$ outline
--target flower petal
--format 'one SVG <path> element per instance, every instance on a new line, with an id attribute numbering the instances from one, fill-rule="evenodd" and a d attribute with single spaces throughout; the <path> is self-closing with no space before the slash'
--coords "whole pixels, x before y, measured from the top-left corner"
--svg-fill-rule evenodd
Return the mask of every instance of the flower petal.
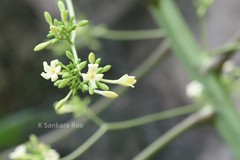
<path id="1" fill-rule="evenodd" d="M 97 88 L 95 80 L 91 80 L 90 78 L 89 82 L 92 88 L 93 89 Z"/>
<path id="2" fill-rule="evenodd" d="M 43 62 L 44 71 L 46 72 L 50 72 L 51 71 L 51 67 L 48 65 L 46 61 Z"/>
<path id="3" fill-rule="evenodd" d="M 98 81 L 102 79 L 103 78 L 103 74 L 96 74 L 95 76 L 95 80 Z"/>
<path id="4" fill-rule="evenodd" d="M 53 59 L 50 63 L 51 67 L 55 67 L 59 62 L 56 58 L 54 61 Z"/>
<path id="5" fill-rule="evenodd" d="M 99 64 L 88 64 L 88 73 L 95 74 L 97 73 L 98 65 Z"/>
<path id="6" fill-rule="evenodd" d="M 55 69 L 56 74 L 58 74 L 61 70 L 61 66 L 57 66 Z"/>
<path id="7" fill-rule="evenodd" d="M 58 79 L 58 75 L 56 74 L 52 74 L 51 77 L 51 81 L 53 82 L 57 80 Z"/>
<path id="8" fill-rule="evenodd" d="M 82 76 L 84 81 L 88 81 L 90 78 L 89 74 L 82 73 Z"/>
<path id="9" fill-rule="evenodd" d="M 42 72 L 41 75 L 43 78 L 47 80 L 51 78 L 51 76 L 49 74 Z"/>

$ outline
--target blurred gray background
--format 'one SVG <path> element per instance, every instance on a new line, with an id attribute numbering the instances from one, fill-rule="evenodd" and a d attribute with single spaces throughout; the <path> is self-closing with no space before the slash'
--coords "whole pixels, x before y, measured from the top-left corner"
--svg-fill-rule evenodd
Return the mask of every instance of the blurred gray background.
<path id="1" fill-rule="evenodd" d="M 58 10 L 56 6 L 56 1 L 42 0 L 35 1 L 27 0 L 16 1 L 12 0 L 1 0 L 0 5 L 0 99 L 0 123 L 5 126 L 8 132 L 0 132 L 0 149 L 4 150 L 27 140 L 30 133 L 45 135 L 49 130 L 37 129 L 37 120 L 68 121 L 72 116 L 59 116 L 54 113 L 52 106 L 54 102 L 65 96 L 66 90 L 58 90 L 49 82 L 40 77 L 42 70 L 42 62 L 45 60 L 49 61 L 56 58 L 56 55 L 48 51 L 34 54 L 33 49 L 35 45 L 44 40 L 48 30 L 48 25 L 44 22 L 43 13 L 47 9 L 54 17 L 58 17 Z M 170 55 L 159 65 L 138 81 L 135 88 L 130 90 L 113 103 L 112 107 L 101 114 L 102 118 L 107 121 L 113 121 L 124 120 L 184 105 L 190 103 L 185 94 L 185 86 L 190 80 L 174 55 Z M 112 29 L 129 30 L 158 28 L 150 15 L 144 2 L 139 0 L 100 0 L 73 0 L 78 14 L 83 13 L 93 25 L 105 24 Z M 135 128 L 108 133 L 79 159 L 102 160 L 129 160 L 157 138 L 181 120 L 184 116 Z M 209 125 L 195 129 L 183 135 L 155 156 L 152 160 L 229 160 L 233 159 L 227 148 L 213 129 Z M 103 64 L 112 64 L 113 67 L 109 76 L 116 77 L 128 73 L 146 59 L 162 40 L 116 41 L 101 39 L 102 48 L 94 53 L 103 58 Z M 240 28 L 240 0 L 216 0 L 209 12 L 207 18 L 207 25 L 209 41 L 209 48 L 218 47 L 230 39 Z M 72 151 L 97 129 L 93 124 L 88 124 L 57 143 L 52 145 L 63 156 Z M 192 30 L 197 38 L 199 29 L 192 0 L 177 0 L 178 4 Z M 83 47 L 79 52 L 80 57 L 85 57 L 91 50 Z M 10 125 L 14 128 L 16 123 L 24 119 L 21 127 L 16 129 L 8 128 Z"/>

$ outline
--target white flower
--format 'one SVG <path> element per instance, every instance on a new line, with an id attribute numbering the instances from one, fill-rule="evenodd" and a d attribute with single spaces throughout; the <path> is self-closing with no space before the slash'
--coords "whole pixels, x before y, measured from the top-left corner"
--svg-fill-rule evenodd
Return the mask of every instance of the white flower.
<path id="1" fill-rule="evenodd" d="M 226 73 L 231 73 L 233 70 L 234 72 L 234 70 L 236 67 L 235 63 L 233 61 L 229 60 L 227 61 L 223 64 L 223 72 Z"/>
<path id="2" fill-rule="evenodd" d="M 137 79 L 136 81 L 135 76 L 128 76 L 128 74 L 123 75 L 119 80 L 117 80 L 119 85 L 126 86 L 127 87 L 129 86 L 133 88 L 135 87 L 133 85 L 136 83 Z"/>
<path id="3" fill-rule="evenodd" d="M 127 87 L 131 87 L 134 88 L 134 84 L 138 81 L 135 79 L 135 76 L 130 76 L 127 74 L 124 75 L 120 78 L 116 80 L 102 79 L 101 81 L 106 83 L 117 84 Z"/>
<path id="4" fill-rule="evenodd" d="M 97 88 L 96 83 L 96 81 L 98 81 L 102 79 L 103 75 L 104 74 L 97 74 L 98 64 L 88 64 L 88 71 L 89 72 L 85 73 L 82 74 L 84 82 L 85 81 L 89 81 L 90 84 L 93 89 Z"/>
<path id="5" fill-rule="evenodd" d="M 42 72 L 41 75 L 43 78 L 47 79 L 47 80 L 51 78 L 52 83 L 53 82 L 57 80 L 58 78 L 58 74 L 59 74 L 61 70 L 61 66 L 57 66 L 57 64 L 60 62 L 56 59 L 50 62 L 50 67 L 45 60 L 43 63 L 44 71 L 46 72 Z"/>
<path id="6" fill-rule="evenodd" d="M 50 150 L 49 150 L 45 152 L 43 152 L 43 154 L 44 160 L 59 160 L 59 156 L 60 158 L 59 154 L 54 150 L 52 149 Z"/>
<path id="7" fill-rule="evenodd" d="M 110 91 L 106 91 L 94 90 L 95 93 L 99 94 L 108 98 L 115 98 L 119 96 L 114 92 Z"/>
<path id="8" fill-rule="evenodd" d="M 204 86 L 200 83 L 197 81 L 193 81 L 189 83 L 186 88 L 186 95 L 190 98 L 196 98 L 200 97 L 204 88 Z"/>
<path id="9" fill-rule="evenodd" d="M 9 158 L 13 160 L 18 159 L 26 155 L 27 150 L 26 145 L 21 145 L 17 147 L 16 147 L 14 151 L 15 152 L 13 152 L 9 154 Z"/>

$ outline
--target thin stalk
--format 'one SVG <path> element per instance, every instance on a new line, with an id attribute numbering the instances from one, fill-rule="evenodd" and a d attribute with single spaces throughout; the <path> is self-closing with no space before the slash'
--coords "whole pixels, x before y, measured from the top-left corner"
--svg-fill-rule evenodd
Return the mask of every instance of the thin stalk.
<path id="1" fill-rule="evenodd" d="M 75 45 L 76 34 L 76 30 L 73 30 L 71 34 L 71 48 L 74 58 L 75 62 L 79 61 L 78 60 L 78 58 L 77 51 Z M 74 17 L 74 22 L 76 25 L 76 19 L 73 5 L 72 0 L 66 0 L 67 7 L 69 11 L 69 15 L 70 17 Z"/>
<path id="2" fill-rule="evenodd" d="M 206 23 L 205 16 L 199 18 L 200 33 L 201 41 L 203 48 L 207 48 L 208 43 L 207 32 Z"/>
<path id="3" fill-rule="evenodd" d="M 223 55 L 238 51 L 240 48 L 240 41 L 236 41 L 226 44 L 225 45 L 221 47 L 210 51 L 209 54 L 215 56 Z"/>
<path id="4" fill-rule="evenodd" d="M 100 126 L 105 125 L 105 123 L 102 119 L 98 117 L 96 113 L 95 113 L 90 109 L 88 109 L 88 111 L 86 113 L 89 118 L 97 125 Z"/>
<path id="5" fill-rule="evenodd" d="M 213 117 L 213 116 L 215 112 L 213 108 L 209 107 L 206 107 L 201 110 L 191 115 L 181 122 L 175 126 L 166 133 L 153 142 L 152 144 L 145 149 L 132 160 L 145 160 L 149 159 L 153 156 L 160 150 L 171 142 L 178 137 L 184 133 L 191 129 L 195 126 L 201 122 L 208 120 Z"/>
<path id="6" fill-rule="evenodd" d="M 60 160 L 71 160 L 75 159 L 81 155 L 87 150 L 102 137 L 107 131 L 108 130 L 106 126 L 101 126 L 86 142 L 74 151 L 65 157 L 64 157 Z"/>
<path id="7" fill-rule="evenodd" d="M 239 125 L 240 123 L 240 116 L 235 105 L 233 103 L 230 97 L 230 94 L 222 82 L 219 76 L 215 72 L 211 71 L 203 75 L 199 72 L 210 59 L 206 54 L 202 54 L 203 52 L 198 46 L 189 29 L 180 14 L 177 7 L 173 1 L 174 0 L 154 0 L 155 3 L 153 3 L 150 9 L 152 14 L 155 19 L 162 27 L 165 31 L 168 38 L 170 39 L 178 57 L 192 78 L 202 83 L 205 87 L 205 93 L 209 98 L 211 104 L 216 107 L 218 113 L 214 121 L 214 125 L 219 133 L 225 141 L 229 146 L 232 151 L 235 155 L 236 159 L 240 160 L 240 153 L 238 150 L 240 147 L 240 139 L 239 141 L 240 129 Z"/>
<path id="8" fill-rule="evenodd" d="M 118 30 L 113 30 L 105 28 L 103 33 L 100 34 L 96 32 L 94 35 L 95 36 L 101 38 L 115 40 L 134 40 L 151 39 L 156 39 L 163 38 L 164 36 L 164 32 L 162 30 L 158 29 L 139 30 L 128 31 Z"/>
<path id="9" fill-rule="evenodd" d="M 107 127 L 108 125 L 109 130 L 117 130 L 129 128 L 135 127 L 146 124 L 153 122 L 162 120 L 174 117 L 191 113 L 197 111 L 199 108 L 192 106 L 186 106 L 182 107 L 176 108 L 173 109 L 161 112 L 149 115 L 138 118 L 132 119 L 133 120 L 128 120 L 120 122 L 116 122 L 106 123 Z"/>
<path id="10" fill-rule="evenodd" d="M 62 160 L 71 160 L 78 157 L 90 148 L 104 133 L 110 130 L 117 130 L 130 128 L 135 127 L 149 123 L 156 121 L 162 120 L 178 116 L 194 112 L 198 110 L 199 108 L 191 106 L 184 106 L 186 107 L 181 107 L 179 108 L 166 111 L 155 114 L 150 115 L 138 118 L 132 120 L 128 120 L 120 122 L 116 122 L 110 123 L 102 121 L 95 113 L 90 110 L 88 110 L 87 114 L 91 120 L 99 126 L 100 126 L 100 129 L 82 145 L 77 149 L 73 152 L 67 156 L 61 159 Z M 206 114 L 207 114 L 205 110 L 204 112 Z"/>

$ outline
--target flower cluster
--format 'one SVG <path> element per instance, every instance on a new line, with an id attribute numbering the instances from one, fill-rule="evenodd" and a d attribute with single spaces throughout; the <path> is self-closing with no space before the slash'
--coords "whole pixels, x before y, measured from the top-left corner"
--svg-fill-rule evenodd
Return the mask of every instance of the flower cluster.
<path id="1" fill-rule="evenodd" d="M 80 102 L 75 99 L 74 101 L 70 101 L 70 103 L 67 103 L 71 96 L 77 96 L 78 92 L 80 91 L 84 93 L 88 92 L 90 95 L 97 94 L 110 98 L 114 98 L 118 97 L 118 94 L 114 92 L 109 90 L 108 84 L 118 84 L 127 87 L 134 87 L 136 80 L 134 76 L 130 76 L 126 74 L 116 80 L 106 79 L 104 76 L 105 72 L 109 71 L 111 69 L 111 65 L 101 66 L 101 58 L 96 59 L 95 54 L 91 52 L 88 57 L 88 61 L 84 61 L 78 57 L 76 49 L 74 44 L 75 34 L 72 34 L 78 26 L 84 26 L 89 22 L 85 20 L 76 23 L 74 17 L 69 17 L 69 11 L 65 7 L 64 3 L 59 0 L 58 5 L 61 15 L 61 22 L 56 19 L 52 20 L 51 15 L 46 11 L 44 15 L 47 22 L 50 26 L 50 30 L 47 36 L 50 40 L 46 42 L 40 44 L 35 47 L 34 51 L 39 51 L 46 48 L 49 44 L 54 44 L 60 40 L 64 40 L 68 41 L 71 47 L 72 52 L 68 51 L 65 52 L 68 59 L 71 61 L 66 65 L 56 59 L 51 61 L 49 65 L 45 60 L 43 63 L 44 72 L 40 73 L 42 77 L 48 80 L 51 79 L 55 86 L 61 89 L 67 87 L 70 89 L 69 93 L 62 99 L 56 103 L 55 108 L 57 111 L 57 113 L 63 113 L 72 112 L 77 115 L 80 113 L 79 108 L 74 108 L 72 102 Z M 63 110 L 60 108 L 64 106 Z M 66 108 L 67 105 L 70 108 Z"/>
<path id="2" fill-rule="evenodd" d="M 30 137 L 30 141 L 15 148 L 15 150 L 11 153 L 9 154 L 9 158 L 12 160 L 59 160 L 60 156 L 59 155 L 55 150 L 44 144 L 39 142 L 36 136 L 32 135 Z"/>
<path id="3" fill-rule="evenodd" d="M 56 19 L 53 20 L 51 16 L 48 12 L 45 12 L 44 15 L 46 21 L 49 25 L 50 30 L 48 35 L 46 36 L 51 39 L 51 40 L 41 43 L 34 48 L 34 51 L 39 51 L 45 48 L 51 44 L 55 44 L 56 43 L 60 40 L 65 40 L 71 44 L 72 44 L 72 42 L 70 38 L 71 32 L 75 30 L 77 28 L 75 27 L 80 27 L 84 26 L 88 24 L 88 22 L 87 20 L 83 20 L 76 24 L 75 25 L 75 21 L 74 17 L 69 17 L 69 12 L 70 11 L 66 10 L 64 3 L 61 1 L 58 2 L 58 7 L 60 11 L 61 17 L 61 21 L 60 21 Z"/>
<path id="4" fill-rule="evenodd" d="M 126 74 L 119 78 L 120 79 L 114 80 L 104 79 L 104 73 L 110 70 L 111 66 L 107 65 L 103 67 L 100 67 L 101 60 L 100 58 L 96 59 L 95 54 L 91 52 L 88 57 L 89 63 L 80 59 L 75 63 L 72 53 L 68 50 L 65 55 L 71 60 L 69 65 L 65 65 L 57 60 L 50 61 L 50 65 L 47 64 L 47 62 L 43 62 L 44 70 L 41 74 L 42 77 L 46 79 L 50 79 L 54 82 L 54 86 L 56 86 L 59 88 L 63 88 L 67 86 L 70 88 L 69 94 L 63 99 L 57 103 L 55 107 L 58 111 L 67 101 L 71 95 L 77 95 L 77 93 L 80 89 L 83 93 L 87 92 L 91 95 L 95 93 L 110 98 L 115 98 L 118 96 L 115 92 L 109 91 L 109 87 L 106 83 L 123 85 L 121 86 L 133 87 L 136 82 L 135 76 L 129 76 Z M 88 67 L 87 73 L 82 71 L 87 65 Z"/>

